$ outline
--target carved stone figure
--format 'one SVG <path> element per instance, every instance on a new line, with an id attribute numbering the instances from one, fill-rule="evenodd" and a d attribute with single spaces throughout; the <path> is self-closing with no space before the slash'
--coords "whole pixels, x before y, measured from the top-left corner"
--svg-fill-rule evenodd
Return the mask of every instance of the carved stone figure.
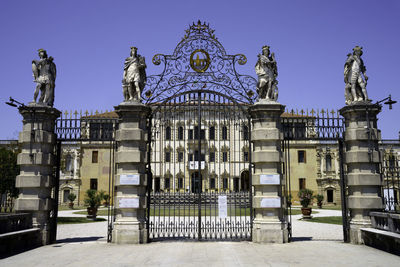
<path id="1" fill-rule="evenodd" d="M 38 52 L 40 60 L 32 60 L 32 68 L 34 80 L 37 84 L 34 94 L 34 100 L 33 102 L 37 103 L 41 103 L 45 104 L 49 106 L 53 106 L 54 102 L 54 93 L 56 74 L 56 66 L 53 61 L 54 60 L 52 57 L 48 57 L 46 50 L 42 49 L 39 49 Z M 38 101 L 37 100 L 40 91 L 40 97 Z"/>
<path id="2" fill-rule="evenodd" d="M 345 93 L 346 104 L 349 105 L 355 102 L 372 102 L 368 97 L 366 87 L 368 78 L 366 74 L 366 68 L 362 59 L 361 60 L 362 51 L 362 47 L 356 46 L 353 50 L 353 54 L 349 53 L 347 56 L 347 59 L 345 63 L 344 70 Z"/>
<path id="3" fill-rule="evenodd" d="M 277 86 L 278 82 L 276 78 L 278 74 L 277 69 L 277 65 L 274 53 L 270 53 L 270 46 L 263 46 L 262 50 L 262 54 L 258 54 L 258 60 L 255 66 L 255 70 L 258 77 L 257 92 L 259 96 L 259 99 L 265 99 L 273 101 L 277 101 L 278 95 L 278 90 Z"/>
<path id="4" fill-rule="evenodd" d="M 145 58 L 137 54 L 137 47 L 131 47 L 131 52 L 130 57 L 126 58 L 124 65 L 124 70 L 122 83 L 123 85 L 123 89 L 124 101 L 141 100 L 141 94 L 146 82 L 146 75 L 145 68 L 146 70 Z"/>

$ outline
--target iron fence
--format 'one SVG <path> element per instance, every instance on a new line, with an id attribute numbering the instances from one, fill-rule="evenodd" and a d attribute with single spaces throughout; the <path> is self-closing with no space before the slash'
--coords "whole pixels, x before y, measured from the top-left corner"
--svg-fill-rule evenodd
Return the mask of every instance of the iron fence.
<path id="1" fill-rule="evenodd" d="M 382 182 L 382 197 L 385 211 L 394 212 L 400 212 L 399 192 L 400 184 L 400 140 L 382 140 L 379 145 L 380 145 L 380 155 L 381 159 L 380 170 Z"/>

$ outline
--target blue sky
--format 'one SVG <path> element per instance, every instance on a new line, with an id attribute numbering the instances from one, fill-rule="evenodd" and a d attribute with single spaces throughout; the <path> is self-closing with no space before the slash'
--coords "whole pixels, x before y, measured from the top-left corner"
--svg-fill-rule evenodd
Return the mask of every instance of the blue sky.
<path id="1" fill-rule="evenodd" d="M 243 53 L 248 57 L 248 64 L 236 68 L 240 73 L 255 76 L 254 65 L 263 45 L 270 45 L 278 61 L 279 102 L 290 108 L 339 109 L 344 106 L 343 68 L 347 53 L 356 45 L 364 46 L 364 60 L 369 78 L 367 88 L 370 98 L 376 101 L 391 95 L 396 100 L 400 100 L 398 81 L 400 56 L 400 1 L 327 1 L 322 0 L 308 1 L 171 1 L 27 1 L 12 1 L 2 0 L 0 4 L 0 28 L 2 59 L 0 65 L 1 92 L 0 99 L 1 124 L 0 139 L 15 139 L 22 127 L 21 118 L 16 109 L 3 104 L 11 96 L 25 103 L 32 101 L 35 85 L 32 78 L 31 61 L 37 58 L 37 49 L 44 48 L 54 58 L 57 68 L 55 107 L 61 110 L 111 110 L 123 100 L 121 84 L 124 60 L 129 54 L 129 47 L 133 45 L 139 47 L 139 53 L 147 58 L 147 75 L 161 73 L 161 67 L 152 64 L 151 59 L 155 53 L 171 54 L 190 23 L 198 20 L 207 21 L 215 31 L 216 36 L 229 54 Z M 385 106 L 379 116 L 378 126 L 382 131 L 383 138 L 390 139 L 398 138 L 399 126 L 400 104 L 395 104 L 390 112 Z"/>

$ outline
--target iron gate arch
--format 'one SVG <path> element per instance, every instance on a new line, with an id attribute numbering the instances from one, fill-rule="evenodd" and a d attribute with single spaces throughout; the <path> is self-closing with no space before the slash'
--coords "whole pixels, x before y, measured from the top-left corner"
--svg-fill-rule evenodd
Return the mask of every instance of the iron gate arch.
<path id="1" fill-rule="evenodd" d="M 152 112 L 148 120 L 149 125 L 148 140 L 148 157 L 147 172 L 148 176 L 147 199 L 148 206 L 147 215 L 148 240 L 184 238 L 203 240 L 251 240 L 252 227 L 251 154 L 250 132 L 251 128 L 250 118 L 247 107 L 236 102 L 232 97 L 210 90 L 192 90 L 179 93 L 166 99 L 161 103 L 150 104 Z M 249 170 L 248 180 L 249 187 L 245 189 L 240 185 L 241 172 Z"/>

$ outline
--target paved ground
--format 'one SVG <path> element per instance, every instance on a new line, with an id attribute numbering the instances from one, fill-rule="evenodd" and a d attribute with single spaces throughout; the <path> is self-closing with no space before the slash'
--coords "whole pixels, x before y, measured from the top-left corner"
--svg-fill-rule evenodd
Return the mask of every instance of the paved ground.
<path id="1" fill-rule="evenodd" d="M 0 266 L 143 266 L 322 266 L 400 266 L 400 257 L 365 246 L 354 245 L 342 243 L 342 227 L 340 226 L 299 221 L 300 215 L 293 216 L 293 235 L 296 241 L 288 244 L 270 244 L 262 245 L 249 242 L 158 242 L 142 245 L 116 245 L 106 243 L 106 236 L 107 222 L 101 222 L 85 224 L 63 225 L 58 226 L 58 235 L 59 243 L 42 247 L 1 260 Z M 340 215 L 340 211 L 318 210 L 321 212 L 313 216 L 331 216 Z M 77 216 L 68 211 L 62 211 L 59 216 Z"/>

